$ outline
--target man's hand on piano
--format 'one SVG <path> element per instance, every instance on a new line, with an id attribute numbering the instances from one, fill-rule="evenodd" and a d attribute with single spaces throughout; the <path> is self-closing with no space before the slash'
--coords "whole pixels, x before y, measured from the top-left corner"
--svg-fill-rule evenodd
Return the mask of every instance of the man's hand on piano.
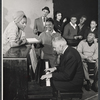
<path id="1" fill-rule="evenodd" d="M 49 74 L 43 75 L 41 76 L 41 80 L 48 79 L 52 78 L 52 74 L 51 73 Z"/>
<path id="2" fill-rule="evenodd" d="M 50 68 L 43 70 L 46 72 L 52 73 L 53 72 L 56 70 L 56 67 L 52 67 L 54 68 Z"/>

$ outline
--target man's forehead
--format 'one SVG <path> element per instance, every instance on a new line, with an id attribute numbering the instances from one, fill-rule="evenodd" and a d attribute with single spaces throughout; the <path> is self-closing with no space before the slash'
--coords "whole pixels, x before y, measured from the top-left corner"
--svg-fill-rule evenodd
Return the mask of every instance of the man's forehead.
<path id="1" fill-rule="evenodd" d="M 87 19 L 85 17 L 81 17 L 81 19 Z"/>
<path id="2" fill-rule="evenodd" d="M 96 21 L 92 21 L 90 22 L 94 24 L 95 23 L 96 25 Z"/>
<path id="3" fill-rule="evenodd" d="M 71 19 L 78 19 L 75 17 L 71 17 Z"/>
<path id="4" fill-rule="evenodd" d="M 94 33 L 90 33 L 87 35 L 91 35 L 95 36 L 95 34 Z"/>

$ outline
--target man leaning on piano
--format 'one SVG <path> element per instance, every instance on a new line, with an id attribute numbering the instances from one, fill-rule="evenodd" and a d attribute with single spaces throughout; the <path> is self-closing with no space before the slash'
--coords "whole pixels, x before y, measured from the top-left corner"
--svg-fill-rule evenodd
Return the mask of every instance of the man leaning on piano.
<path id="1" fill-rule="evenodd" d="M 63 37 L 59 36 L 52 39 L 52 43 L 53 49 L 58 53 L 56 54 L 60 55 L 60 61 L 59 65 L 52 68 L 45 69 L 46 72 L 49 72 L 49 74 L 46 74 L 41 76 L 41 80 L 48 79 L 52 79 L 52 83 L 54 87 L 56 90 L 65 91 L 81 90 L 82 88 L 84 76 L 83 67 L 81 57 L 77 50 L 68 46 L 66 41 Z"/>

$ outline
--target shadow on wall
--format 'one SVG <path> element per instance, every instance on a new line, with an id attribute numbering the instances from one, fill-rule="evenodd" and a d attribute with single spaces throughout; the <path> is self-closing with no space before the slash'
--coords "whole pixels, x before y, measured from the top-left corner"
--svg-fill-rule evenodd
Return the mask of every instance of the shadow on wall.
<path id="1" fill-rule="evenodd" d="M 27 18 L 27 25 L 25 29 L 26 36 L 27 38 L 31 38 L 34 37 L 33 30 L 31 27 L 31 22 L 30 18 Z"/>
<path id="2" fill-rule="evenodd" d="M 6 19 L 7 14 L 8 16 L 8 11 L 4 6 L 3 9 L 3 33 L 5 29 L 9 23 Z"/>

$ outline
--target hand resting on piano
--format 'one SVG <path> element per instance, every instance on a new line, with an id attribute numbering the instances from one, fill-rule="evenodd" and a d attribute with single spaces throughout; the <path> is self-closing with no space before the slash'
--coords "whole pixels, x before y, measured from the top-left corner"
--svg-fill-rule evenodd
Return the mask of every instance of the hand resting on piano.
<path id="1" fill-rule="evenodd" d="M 48 68 L 43 71 L 48 72 L 52 73 L 53 72 L 58 68 L 54 67 L 52 68 Z"/>
<path id="2" fill-rule="evenodd" d="M 52 73 L 48 73 L 50 74 L 46 74 L 41 76 L 41 80 L 48 79 L 52 78 Z"/>
<path id="3" fill-rule="evenodd" d="M 52 78 L 52 72 L 53 72 L 58 68 L 54 67 L 52 68 L 48 68 L 44 70 L 46 73 L 48 72 L 48 74 L 43 75 L 41 76 L 41 80 L 45 79 L 49 79 Z"/>

